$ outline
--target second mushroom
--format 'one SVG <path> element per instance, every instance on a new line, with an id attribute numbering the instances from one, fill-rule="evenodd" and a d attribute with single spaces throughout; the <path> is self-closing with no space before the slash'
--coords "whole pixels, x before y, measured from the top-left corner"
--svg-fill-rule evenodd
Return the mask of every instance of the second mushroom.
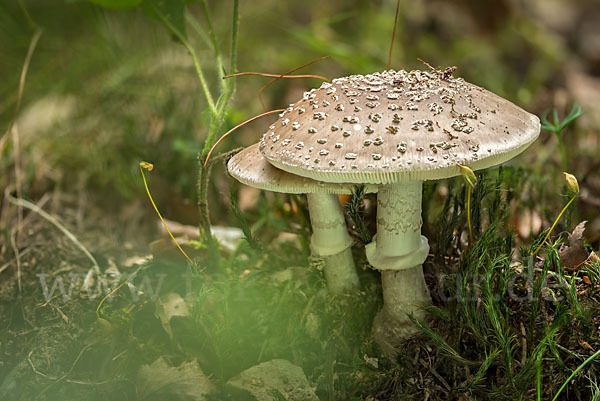
<path id="1" fill-rule="evenodd" d="M 310 243 L 312 255 L 323 260 L 324 264 L 324 273 L 329 291 L 334 294 L 338 294 L 349 291 L 358 287 L 359 282 L 351 250 L 353 242 L 348 233 L 344 215 L 339 202 L 337 194 L 351 194 L 353 184 L 325 183 L 288 173 L 276 168 L 266 161 L 258 149 L 258 143 L 241 151 L 231 158 L 228 163 L 228 172 L 239 181 L 247 185 L 261 189 L 276 192 L 292 194 L 306 194 L 313 234 Z M 373 192 L 377 188 L 369 185 L 366 192 Z"/>

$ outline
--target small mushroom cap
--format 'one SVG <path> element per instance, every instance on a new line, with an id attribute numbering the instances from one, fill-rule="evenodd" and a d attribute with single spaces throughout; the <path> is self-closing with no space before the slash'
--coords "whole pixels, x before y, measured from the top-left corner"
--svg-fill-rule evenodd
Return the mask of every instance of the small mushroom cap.
<path id="1" fill-rule="evenodd" d="M 537 139 L 540 131 L 540 119 L 508 101 L 482 88 L 452 76 L 451 71 L 390 71 L 338 78 L 304 94 L 303 99 L 287 108 L 259 141 L 260 151 L 270 163 L 283 170 L 320 181 L 383 184 L 413 180 L 426 180 L 446 178 L 460 174 L 458 164 L 469 166 L 473 171 L 505 162 L 521 152 Z"/>
<path id="2" fill-rule="evenodd" d="M 327 183 L 292 174 L 279 169 L 270 164 L 263 156 L 258 149 L 258 144 L 254 144 L 244 149 L 235 155 L 228 161 L 227 166 L 230 175 L 242 183 L 259 189 L 282 193 L 295 194 L 320 193 L 343 194 L 351 194 L 356 184 L 338 183 Z M 367 193 L 377 192 L 377 186 L 371 185 L 367 185 L 365 189 Z"/>

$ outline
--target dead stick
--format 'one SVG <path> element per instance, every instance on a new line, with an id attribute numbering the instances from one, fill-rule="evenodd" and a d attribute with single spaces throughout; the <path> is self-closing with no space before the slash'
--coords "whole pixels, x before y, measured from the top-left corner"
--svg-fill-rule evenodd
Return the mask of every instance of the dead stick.
<path id="1" fill-rule="evenodd" d="M 97 275 L 101 274 L 99 265 L 93 256 L 81 242 L 63 225 L 54 217 L 36 205 L 24 199 L 14 197 L 9 193 L 5 191 L 5 196 L 8 201 L 14 205 L 26 208 L 38 214 L 56 227 L 80 249 L 90 260 Z"/>

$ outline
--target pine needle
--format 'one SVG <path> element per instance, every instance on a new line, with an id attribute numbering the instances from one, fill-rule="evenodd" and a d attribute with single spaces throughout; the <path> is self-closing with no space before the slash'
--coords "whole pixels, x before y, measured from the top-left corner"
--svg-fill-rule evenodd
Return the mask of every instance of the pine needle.
<path id="1" fill-rule="evenodd" d="M 230 134 L 236 130 L 249 123 L 264 116 L 276 113 L 280 113 L 284 111 L 284 109 L 278 109 L 267 112 L 261 114 L 251 118 L 237 125 L 233 128 L 228 131 L 218 139 L 209 151 L 204 162 L 203 166 L 206 167 L 213 151 L 217 147 L 219 143 L 223 140 Z"/>

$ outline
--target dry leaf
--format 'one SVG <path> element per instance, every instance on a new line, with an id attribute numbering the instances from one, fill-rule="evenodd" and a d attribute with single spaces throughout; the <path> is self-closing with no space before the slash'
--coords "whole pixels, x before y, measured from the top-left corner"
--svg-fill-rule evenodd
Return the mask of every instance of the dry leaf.
<path id="1" fill-rule="evenodd" d="M 189 309 L 183 298 L 178 293 L 171 292 L 159 298 L 156 303 L 155 313 L 160 320 L 163 327 L 171 339 L 173 337 L 170 322 L 171 318 L 175 316 L 189 316 Z"/>
<path id="2" fill-rule="evenodd" d="M 585 228 L 586 220 L 577 225 L 572 233 L 568 234 L 568 245 L 562 245 L 559 250 L 560 261 L 562 266 L 569 271 L 575 271 L 589 258 L 589 254 L 585 247 L 583 235 Z"/>
<path id="3" fill-rule="evenodd" d="M 214 386 L 204 374 L 196 361 L 186 362 L 177 367 L 169 366 L 163 358 L 159 358 L 150 365 L 143 365 L 138 372 L 137 380 L 138 400 L 153 401 L 165 400 L 190 401 L 206 401 L 214 391 Z"/>

